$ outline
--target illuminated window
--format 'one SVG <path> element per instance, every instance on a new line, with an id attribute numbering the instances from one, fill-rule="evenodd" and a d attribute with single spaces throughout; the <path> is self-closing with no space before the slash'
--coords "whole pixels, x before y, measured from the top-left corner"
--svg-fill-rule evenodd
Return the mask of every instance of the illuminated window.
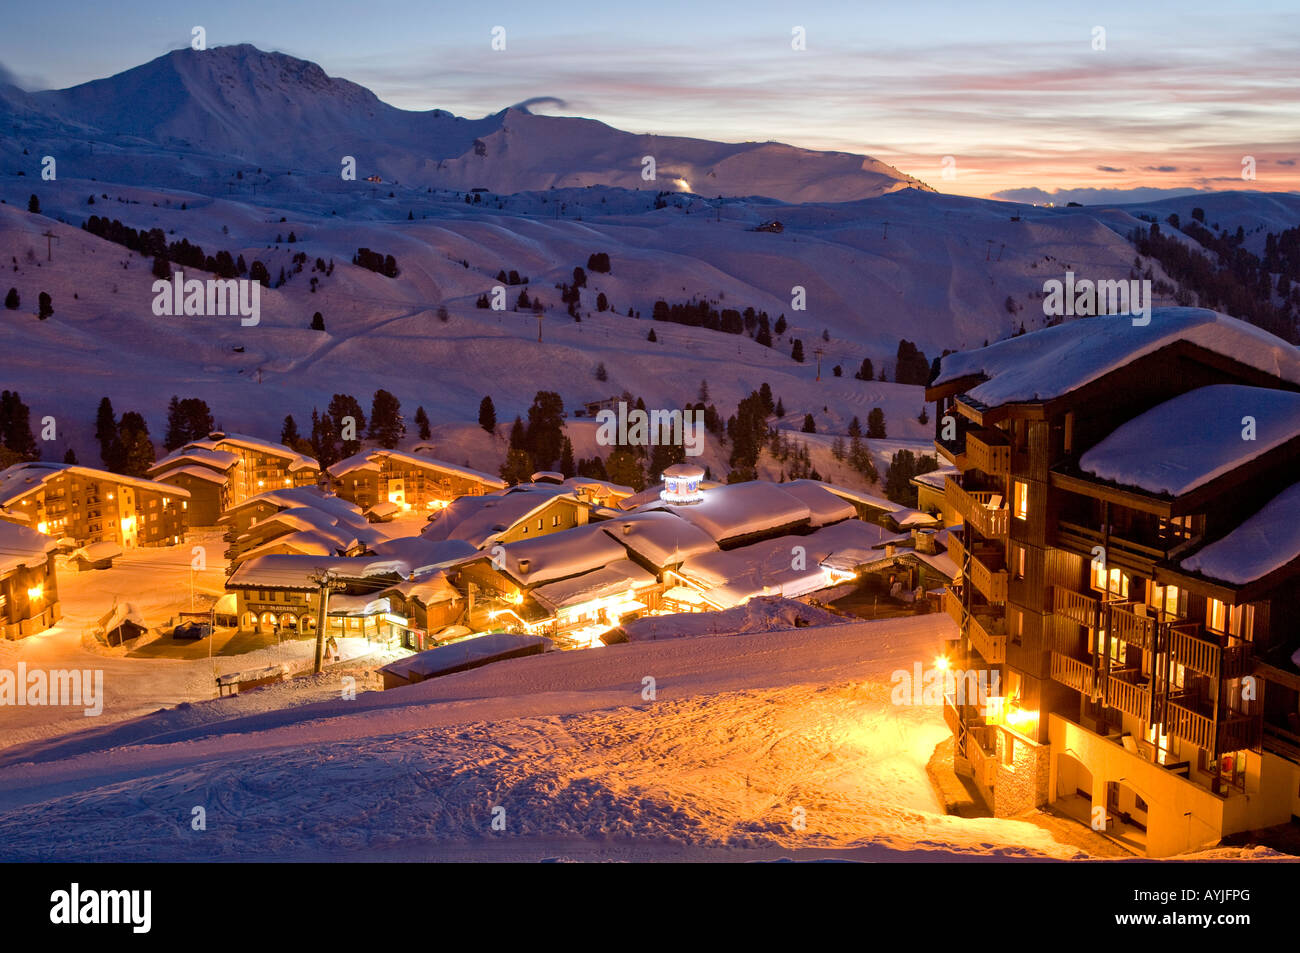
<path id="1" fill-rule="evenodd" d="M 1013 496 L 1014 514 L 1017 519 L 1022 520 L 1026 520 L 1028 516 L 1029 502 L 1028 485 L 1020 481 L 1014 481 Z"/>
<path id="2" fill-rule="evenodd" d="M 1227 607 L 1224 602 L 1218 599 L 1210 598 L 1207 604 L 1207 627 L 1219 633 L 1225 633 L 1227 629 Z"/>
<path id="3" fill-rule="evenodd" d="M 1026 549 L 1023 547 L 1017 547 L 1017 560 L 1016 579 L 1024 579 L 1026 572 Z"/>

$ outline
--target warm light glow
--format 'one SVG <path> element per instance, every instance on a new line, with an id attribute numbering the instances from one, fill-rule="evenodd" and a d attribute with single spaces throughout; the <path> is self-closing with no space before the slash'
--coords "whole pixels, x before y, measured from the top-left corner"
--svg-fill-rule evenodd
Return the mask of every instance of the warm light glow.
<path id="1" fill-rule="evenodd" d="M 941 671 L 945 671 L 949 669 L 950 665 L 949 659 L 943 655 L 939 655 L 934 661 L 934 667 Z"/>
<path id="2" fill-rule="evenodd" d="M 32 602 L 37 602 L 43 597 L 43 585 L 38 584 L 38 585 L 31 587 L 27 590 L 28 599 Z"/>
<path id="3" fill-rule="evenodd" d="M 43 534 L 48 533 L 48 523 L 43 521 L 37 524 L 37 531 Z"/>

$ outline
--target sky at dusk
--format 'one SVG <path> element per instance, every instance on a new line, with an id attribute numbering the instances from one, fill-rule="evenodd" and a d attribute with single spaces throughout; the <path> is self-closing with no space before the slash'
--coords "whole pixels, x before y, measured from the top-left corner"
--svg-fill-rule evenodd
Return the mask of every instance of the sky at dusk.
<path id="1" fill-rule="evenodd" d="M 1275 191 L 1300 190 L 1300 5 L 1291 0 L 1250 3 L 1019 3 L 909 2 L 715 3 L 662 0 L 646 4 L 547 2 L 471 3 L 235 0 L 198 7 L 144 0 L 121 0 L 108 4 L 48 0 L 8 7 L 0 43 L 0 63 L 23 88 L 61 88 L 119 72 L 189 43 L 192 26 L 203 25 L 209 46 L 246 42 L 318 62 L 328 73 L 362 83 L 392 105 L 478 116 L 530 99 L 536 112 L 590 117 L 630 131 L 737 141 L 766 140 L 873 155 L 943 191 L 1045 202 L 1059 190 L 1241 188 Z M 491 50 L 491 29 L 505 27 L 506 50 Z M 804 27 L 806 50 L 792 50 L 792 30 Z M 1256 179 L 1241 177 L 1245 156 L 1254 157 Z M 1094 49 L 1096 27 L 1105 29 L 1104 49 Z"/>

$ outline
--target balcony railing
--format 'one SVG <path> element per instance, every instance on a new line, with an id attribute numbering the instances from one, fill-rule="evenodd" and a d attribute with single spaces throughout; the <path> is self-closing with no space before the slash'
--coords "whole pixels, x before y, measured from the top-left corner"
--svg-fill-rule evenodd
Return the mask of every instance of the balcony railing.
<path id="1" fill-rule="evenodd" d="M 966 736 L 965 754 L 975 777 L 985 788 L 992 788 L 995 782 L 997 765 L 996 754 L 996 743 L 989 729 L 971 729 Z"/>
<path id="2" fill-rule="evenodd" d="M 1106 680 L 1105 693 L 1105 701 L 1108 706 L 1138 718 L 1148 719 L 1150 715 L 1150 692 L 1147 686 L 1130 682 L 1112 673 Z"/>
<path id="3" fill-rule="evenodd" d="M 1051 678 L 1091 698 L 1094 694 L 1095 684 L 1095 671 L 1090 663 L 1053 651 L 1051 658 Z"/>
<path id="4" fill-rule="evenodd" d="M 995 509 L 991 509 L 988 504 L 999 494 L 980 491 L 967 491 L 950 477 L 945 478 L 945 497 L 950 506 L 959 514 L 967 525 L 971 526 L 984 537 L 992 539 L 1007 537 L 1009 522 L 1009 511 L 1004 501 Z"/>
<path id="5" fill-rule="evenodd" d="M 1153 650 L 1157 623 L 1155 619 L 1137 614 L 1134 610 L 1123 605 L 1113 605 L 1109 607 L 1110 633 L 1113 637 L 1118 638 L 1135 647 L 1145 650 Z"/>
<path id="6" fill-rule="evenodd" d="M 1166 732 L 1176 736 L 1202 748 L 1213 750 L 1215 737 L 1213 720 L 1176 701 L 1171 700 L 1166 705 L 1164 724 Z"/>
<path id="7" fill-rule="evenodd" d="M 1005 662 L 1007 637 L 1004 631 L 997 631 L 1005 624 L 1001 618 L 990 616 L 978 616 L 973 613 L 966 614 L 959 596 L 950 588 L 944 590 L 943 603 L 946 611 L 960 627 L 966 619 L 967 633 L 972 645 L 988 664 L 999 664 Z"/>
<path id="8" fill-rule="evenodd" d="M 969 576 L 973 584 L 990 602 L 1001 603 L 1006 602 L 1008 587 L 1008 574 L 1005 569 L 994 568 L 974 554 L 970 554 Z M 950 555 L 959 567 L 966 568 L 967 551 L 956 534 L 950 534 L 949 539 Z"/>
<path id="9" fill-rule="evenodd" d="M 1093 630 L 1099 628 L 1099 614 L 1100 602 L 1096 599 L 1060 586 L 1053 586 L 1053 613 Z"/>
<path id="10" fill-rule="evenodd" d="M 1005 436 L 995 429 L 978 428 L 968 431 L 966 438 L 966 465 L 994 476 L 1005 476 L 1010 472 L 1011 448 Z"/>

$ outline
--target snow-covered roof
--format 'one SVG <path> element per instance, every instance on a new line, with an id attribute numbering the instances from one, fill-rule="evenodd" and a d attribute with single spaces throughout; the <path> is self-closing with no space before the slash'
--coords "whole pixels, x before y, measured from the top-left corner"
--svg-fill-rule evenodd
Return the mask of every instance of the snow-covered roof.
<path id="1" fill-rule="evenodd" d="M 0 574 L 8 573 L 20 568 L 38 568 L 46 564 L 48 554 L 56 548 L 57 540 L 35 530 L 0 519 Z"/>
<path id="2" fill-rule="evenodd" d="M 225 471 L 236 465 L 240 459 L 239 455 L 226 451 L 216 450 L 191 444 L 174 451 L 148 469 L 148 473 L 155 478 L 165 472 L 169 472 L 177 466 L 187 464 L 198 464 L 208 468 Z"/>
<path id="3" fill-rule="evenodd" d="M 162 482 L 170 482 L 178 476 L 184 475 L 219 485 L 224 485 L 228 478 L 224 473 L 196 464 L 174 466 L 163 471 L 149 471 Z"/>
<path id="4" fill-rule="evenodd" d="M 692 504 L 672 505 L 660 502 L 647 504 L 650 509 L 667 509 L 696 526 L 720 543 L 743 536 L 808 522 L 813 515 L 809 506 L 798 497 L 783 490 L 780 485 L 764 481 L 750 481 L 715 487 L 704 492 L 701 501 Z"/>
<path id="5" fill-rule="evenodd" d="M 1300 557 L 1300 483 L 1296 483 L 1280 493 L 1244 522 L 1225 536 L 1183 559 L 1180 564 L 1182 569 L 1231 584 L 1239 585 L 1255 581 Z"/>
<path id="6" fill-rule="evenodd" d="M 709 612 L 696 612 L 642 617 L 622 624 L 622 628 L 631 642 L 656 641 L 687 637 L 760 633 L 787 630 L 799 627 L 844 624 L 850 621 L 818 608 L 809 606 L 781 596 L 759 596 L 736 608 Z"/>
<path id="7" fill-rule="evenodd" d="M 1080 457 L 1079 469 L 1097 478 L 1154 493 L 1181 496 L 1300 435 L 1300 392 L 1235 385 L 1213 385 L 1192 390 L 1159 405 L 1120 426 Z M 1246 416 L 1255 421 L 1254 439 L 1243 438 Z"/>
<path id="8" fill-rule="evenodd" d="M 246 508 L 262 505 L 269 505 L 280 511 L 301 507 L 310 507 L 357 526 L 365 526 L 366 521 L 359 507 L 337 496 L 327 495 L 315 486 L 273 488 L 251 497 L 231 507 L 222 516 L 222 522 L 230 522 L 235 514 Z"/>
<path id="9" fill-rule="evenodd" d="M 779 594 L 796 597 L 822 588 L 831 582 L 829 570 L 850 571 L 879 557 L 873 548 L 886 535 L 882 527 L 858 520 L 847 520 L 806 535 L 788 535 L 732 550 L 705 554 L 686 561 L 681 570 L 682 575 L 703 587 L 710 602 L 724 608 L 739 605 L 757 595 Z"/>
<path id="10" fill-rule="evenodd" d="M 426 606 L 462 598 L 461 593 L 449 582 L 445 573 L 440 571 L 425 574 L 407 581 L 395 584 L 387 591 L 396 591 L 405 597 L 416 601 Z"/>
<path id="11" fill-rule="evenodd" d="M 657 578 L 629 560 L 620 559 L 591 572 L 538 587 L 530 593 L 538 604 L 552 613 L 596 599 L 610 597 L 655 584 Z"/>
<path id="12" fill-rule="evenodd" d="M 328 468 L 329 475 L 336 479 L 355 471 L 380 468 L 386 458 L 413 467 L 442 472 L 498 488 L 504 488 L 507 484 L 498 477 L 476 470 L 419 454 L 386 449 L 365 450 L 339 461 Z"/>
<path id="13" fill-rule="evenodd" d="M 70 558 L 76 559 L 80 558 L 90 562 L 96 562 L 115 558 L 122 555 L 123 551 L 121 545 L 113 541 L 98 541 L 79 548 L 70 553 Z"/>
<path id="14" fill-rule="evenodd" d="M 395 537 L 371 543 L 369 548 L 378 556 L 400 559 L 409 564 L 416 574 L 438 567 L 448 565 L 478 553 L 476 547 L 460 539 L 434 540 L 423 537 Z"/>
<path id="15" fill-rule="evenodd" d="M 602 530 L 604 524 L 594 523 L 503 545 L 503 570 L 523 586 L 533 586 L 586 572 L 625 558 L 628 550 Z"/>
<path id="16" fill-rule="evenodd" d="M 147 626 L 141 613 L 131 602 L 117 604 L 98 620 L 98 628 L 100 632 L 106 634 L 115 630 L 125 624 L 129 623 L 146 630 Z"/>
<path id="17" fill-rule="evenodd" d="M 320 571 L 329 571 L 341 579 L 364 579 L 392 574 L 405 579 L 409 574 L 409 565 L 401 560 L 378 557 L 330 557 L 307 555 L 266 555 L 244 561 L 226 582 L 226 589 L 250 588 L 314 590 L 319 587 L 311 577 Z"/>
<path id="18" fill-rule="evenodd" d="M 911 483 L 925 486 L 942 491 L 945 487 L 944 482 L 947 477 L 958 477 L 961 472 L 958 468 L 951 466 L 942 466 L 937 469 L 911 477 Z"/>
<path id="19" fill-rule="evenodd" d="M 943 356 L 933 387 L 971 375 L 984 375 L 987 379 L 966 391 L 970 398 L 989 408 L 1015 402 L 1043 401 L 1063 396 L 1145 355 L 1181 340 L 1194 344 L 1290 382 L 1300 383 L 1300 349 L 1250 324 L 1204 308 L 1165 308 L 1152 310 L 1149 325 L 1135 326 L 1129 314 L 1081 318 L 997 342 L 980 349 Z"/>
<path id="20" fill-rule="evenodd" d="M 401 512 L 401 507 L 397 503 L 390 501 L 381 501 L 371 506 L 365 511 L 367 516 L 373 516 L 379 519 L 395 516 Z"/>
<path id="21" fill-rule="evenodd" d="M 309 530 L 279 535 L 245 552 L 239 558 L 240 562 L 271 554 L 292 554 L 333 557 L 350 548 L 352 543 L 341 540 L 336 536 L 315 530 Z"/>
<path id="22" fill-rule="evenodd" d="M 649 511 L 641 513 L 628 514 L 596 524 L 617 541 L 650 564 L 660 568 L 678 564 L 690 557 L 717 550 L 717 545 L 707 533 L 671 512 Z"/>
<path id="23" fill-rule="evenodd" d="M 287 461 L 287 469 L 291 472 L 302 470 L 319 470 L 318 462 L 282 444 L 247 435 L 223 432 L 214 432 L 205 440 L 193 441 L 181 449 L 198 448 L 219 451 L 223 445 L 230 445 L 276 457 Z"/>
<path id="24" fill-rule="evenodd" d="M 480 549 L 518 523 L 558 498 L 575 499 L 571 488 L 552 485 L 542 485 L 534 489 L 510 491 L 480 496 L 465 496 L 454 500 L 421 532 L 426 539 L 461 539 Z"/>
<path id="25" fill-rule="evenodd" d="M 894 513 L 907 508 L 885 498 L 833 484 L 823 483 L 822 485 L 830 492 L 846 500 L 888 513 Z"/>
<path id="26" fill-rule="evenodd" d="M 173 485 L 77 465 L 47 462 L 28 462 L 13 465 L 0 473 L 0 506 L 6 506 L 22 498 L 52 479 L 62 474 L 73 474 L 89 479 L 112 482 L 121 485 L 158 492 L 186 500 L 191 496 L 187 490 Z"/>
<path id="27" fill-rule="evenodd" d="M 426 678 L 477 664 L 484 664 L 500 656 L 517 653 L 521 654 L 533 650 L 544 652 L 549 650 L 552 644 L 550 640 L 540 636 L 519 635 L 508 633 L 492 633 L 442 646 L 412 655 L 385 666 L 379 671 L 409 680 L 413 674 Z"/>
<path id="28" fill-rule="evenodd" d="M 794 496 L 806 505 L 811 512 L 810 525 L 823 526 L 856 516 L 856 507 L 844 498 L 833 493 L 822 482 L 809 479 L 798 479 L 777 485 L 784 491 Z"/>

